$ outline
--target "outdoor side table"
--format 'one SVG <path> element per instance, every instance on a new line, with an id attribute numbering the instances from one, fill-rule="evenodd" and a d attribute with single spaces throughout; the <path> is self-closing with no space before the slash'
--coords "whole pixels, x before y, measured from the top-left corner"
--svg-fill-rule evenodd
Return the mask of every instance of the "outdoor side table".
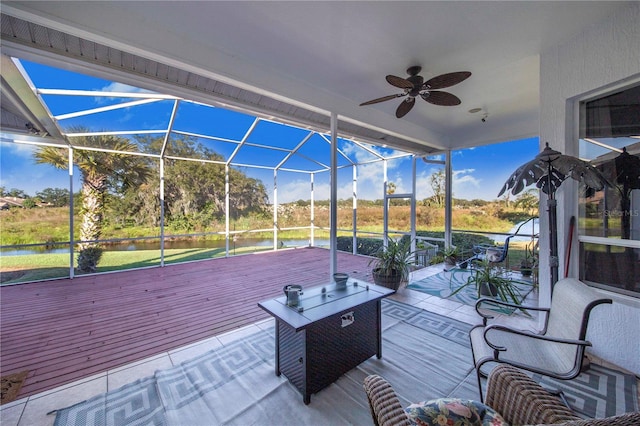
<path id="1" fill-rule="evenodd" d="M 302 395 L 305 404 L 309 404 L 311 394 L 316 393 L 335 381 L 342 375 L 374 355 L 381 359 L 382 354 L 381 299 L 395 292 L 390 289 L 350 278 L 345 286 L 339 287 L 335 284 L 305 289 L 297 307 L 287 306 L 285 296 L 261 302 L 257 304 L 275 318 L 275 373 L 279 376 L 282 372 Z"/>

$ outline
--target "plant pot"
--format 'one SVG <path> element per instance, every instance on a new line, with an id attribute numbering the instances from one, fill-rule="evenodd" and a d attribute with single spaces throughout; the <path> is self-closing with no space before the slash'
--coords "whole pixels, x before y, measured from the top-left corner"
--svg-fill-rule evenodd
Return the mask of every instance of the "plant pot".
<path id="1" fill-rule="evenodd" d="M 479 290 L 480 296 L 488 296 L 493 297 L 497 296 L 498 292 L 497 286 L 495 284 L 491 283 L 483 282 L 485 283 L 480 284 L 480 288 Z"/>
<path id="2" fill-rule="evenodd" d="M 522 268 L 521 267 L 520 272 L 523 277 L 530 277 L 532 274 L 532 269 L 528 268 Z"/>
<path id="3" fill-rule="evenodd" d="M 445 271 L 449 271 L 453 269 L 457 266 L 456 261 L 456 259 L 452 257 L 445 257 L 444 260 L 444 269 Z"/>
<path id="4" fill-rule="evenodd" d="M 454 266 L 455 266 L 457 262 L 457 259 L 458 258 L 446 256 L 448 257 L 444 257 L 444 261 L 445 265 Z"/>
<path id="5" fill-rule="evenodd" d="M 380 273 L 380 269 L 376 267 L 372 272 L 374 283 L 381 286 L 394 290 L 398 290 L 399 287 L 402 280 L 402 274 L 394 269 L 393 274 L 389 275 L 382 273 Z"/>

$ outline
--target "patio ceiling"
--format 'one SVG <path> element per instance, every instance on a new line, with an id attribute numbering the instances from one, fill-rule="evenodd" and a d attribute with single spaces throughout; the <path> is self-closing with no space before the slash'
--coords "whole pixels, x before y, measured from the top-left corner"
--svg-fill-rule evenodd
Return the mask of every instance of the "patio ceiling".
<path id="1" fill-rule="evenodd" d="M 203 103 L 214 104 L 309 127 L 322 132 L 328 131 L 331 112 L 339 116 L 339 135 L 422 153 L 428 153 L 538 135 L 539 75 L 539 56 L 542 51 L 579 35 L 580 31 L 631 2 L 179 2 L 117 2 L 57 2 L 3 2 L 2 17 L 2 53 L 85 70 L 95 75 Z M 466 70 L 473 72 L 471 78 L 447 90 L 461 98 L 462 105 L 443 108 L 420 101 L 403 119 L 395 119 L 396 100 L 359 108 L 363 101 L 399 92 L 383 79 L 388 74 L 404 77 L 407 66 L 422 65 L 425 79 L 447 72 Z M 3 129 L 14 118 L 39 118 L 26 98 L 19 107 L 3 109 Z M 8 92 L 3 70 L 3 98 Z M 474 108 L 482 108 L 477 114 L 467 112 Z M 486 123 L 480 120 L 487 113 Z"/>

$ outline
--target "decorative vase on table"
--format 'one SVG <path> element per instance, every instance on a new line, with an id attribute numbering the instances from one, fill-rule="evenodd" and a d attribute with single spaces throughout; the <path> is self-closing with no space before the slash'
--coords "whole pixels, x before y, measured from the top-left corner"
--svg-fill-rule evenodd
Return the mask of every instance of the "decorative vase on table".
<path id="1" fill-rule="evenodd" d="M 333 277 L 336 284 L 336 289 L 341 290 L 346 289 L 347 283 L 349 276 L 348 274 L 338 272 L 333 274 Z"/>

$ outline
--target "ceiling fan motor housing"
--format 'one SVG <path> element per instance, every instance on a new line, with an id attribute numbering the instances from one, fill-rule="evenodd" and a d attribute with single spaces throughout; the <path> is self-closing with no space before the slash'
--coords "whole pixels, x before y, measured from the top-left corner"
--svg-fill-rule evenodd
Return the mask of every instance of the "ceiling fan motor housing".
<path id="1" fill-rule="evenodd" d="M 415 75 L 410 76 L 406 79 L 413 84 L 413 88 L 409 91 L 409 96 L 415 97 L 418 96 L 420 91 L 423 87 L 424 78 L 421 76 Z"/>

